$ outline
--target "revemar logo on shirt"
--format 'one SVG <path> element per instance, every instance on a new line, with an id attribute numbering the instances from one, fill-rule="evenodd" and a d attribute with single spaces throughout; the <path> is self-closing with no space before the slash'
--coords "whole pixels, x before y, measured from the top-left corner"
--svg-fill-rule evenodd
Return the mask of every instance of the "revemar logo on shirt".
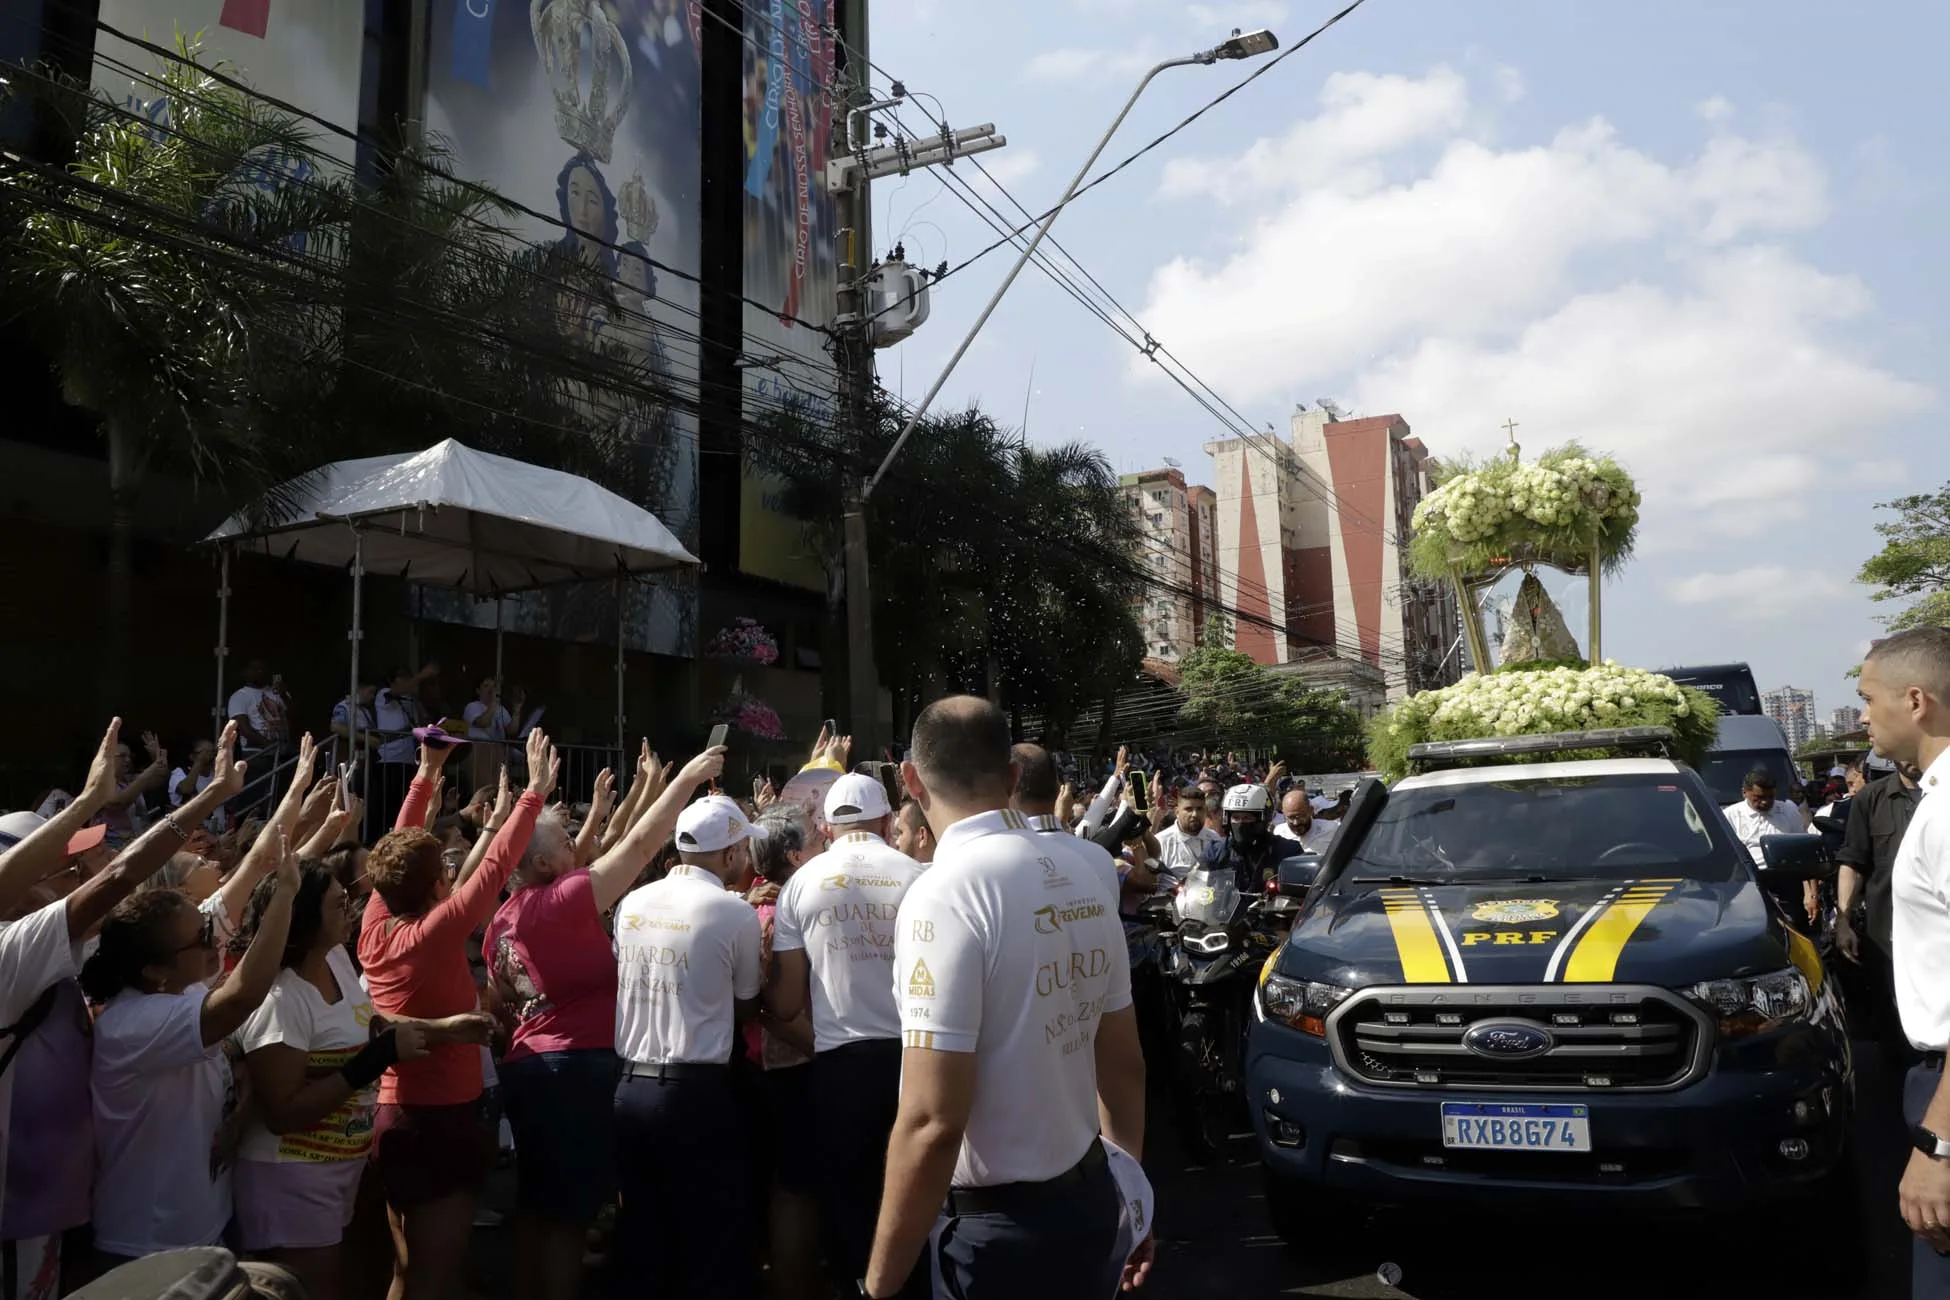
<path id="1" fill-rule="evenodd" d="M 1107 909 L 1101 904 L 1093 902 L 1060 905 L 1049 905 L 1035 910 L 1035 928 L 1040 934 L 1059 934 L 1064 924 L 1070 924 L 1104 915 Z"/>

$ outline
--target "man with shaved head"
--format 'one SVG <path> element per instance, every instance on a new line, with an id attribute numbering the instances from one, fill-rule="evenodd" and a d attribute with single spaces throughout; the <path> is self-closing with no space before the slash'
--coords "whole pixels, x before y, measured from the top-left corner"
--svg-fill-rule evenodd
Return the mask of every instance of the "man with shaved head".
<path id="1" fill-rule="evenodd" d="M 1950 1046 L 1950 628 L 1925 628 L 1899 633 L 1874 648 L 1862 668 L 1858 691 L 1865 703 L 1862 718 L 1876 751 L 1900 764 L 1921 769 L 1920 802 L 1899 847 L 1892 872 L 1893 954 L 1897 1005 L 1905 1035 L 1925 1059 L 1910 1070 L 1904 1089 L 1904 1113 L 1914 1147 L 1899 1188 L 1899 1209 L 1915 1236 L 1912 1260 L 1912 1296 L 1950 1297 L 1950 1138 L 1950 1087 L 1945 1087 L 1945 1049 Z"/>
<path id="2" fill-rule="evenodd" d="M 1128 956 L 1116 898 L 1076 836 L 1037 833 L 1011 804 L 1021 776 L 1005 715 L 990 701 L 964 696 L 936 701 L 918 717 L 902 779 L 937 834 L 935 860 L 902 899 L 894 952 L 904 1046 L 898 1116 L 888 1146 L 878 1229 L 862 1293 L 876 1298 L 919 1294 L 1108 1296 L 1141 1279 L 1151 1260 L 1149 1239 L 1125 1262 L 1117 1250 L 1124 1195 L 1107 1142 L 1141 1160 L 1144 1122 L 1144 1066 L 1131 999 Z M 925 1262 L 922 1255 L 945 1205 L 946 1222 Z"/>

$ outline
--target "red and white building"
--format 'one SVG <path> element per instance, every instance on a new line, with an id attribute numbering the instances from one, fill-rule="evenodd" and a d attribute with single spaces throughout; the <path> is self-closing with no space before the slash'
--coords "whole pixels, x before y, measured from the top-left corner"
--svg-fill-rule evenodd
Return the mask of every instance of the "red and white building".
<path id="1" fill-rule="evenodd" d="M 1405 567 L 1405 547 L 1415 506 L 1432 486 L 1432 458 L 1399 414 L 1343 420 L 1330 411 L 1301 409 L 1293 417 L 1290 438 L 1223 439 L 1205 445 L 1216 466 L 1219 589 L 1222 603 L 1234 610 L 1234 646 L 1265 665 L 1334 660 L 1346 665 L 1344 688 L 1358 708 L 1376 707 L 1375 681 L 1385 682 L 1386 699 L 1455 680 L 1462 670 L 1458 613 L 1445 585 L 1416 581 Z"/>

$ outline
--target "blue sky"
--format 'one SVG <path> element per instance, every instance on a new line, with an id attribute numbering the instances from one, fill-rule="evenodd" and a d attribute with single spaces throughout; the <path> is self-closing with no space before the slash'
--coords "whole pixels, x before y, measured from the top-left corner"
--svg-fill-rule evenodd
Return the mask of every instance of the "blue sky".
<path id="1" fill-rule="evenodd" d="M 1803 0 L 1645 0 L 1629 7 L 1558 0 L 1370 0 L 1341 24 L 1065 214 L 1055 235 L 1164 344 L 1257 425 L 1285 429 L 1295 402 L 1330 397 L 1359 415 L 1399 411 L 1437 455 L 1494 450 L 1507 417 L 1530 452 L 1574 438 L 1618 456 L 1648 496 L 1638 558 L 1606 592 L 1607 655 L 1646 666 L 1745 658 L 1761 682 L 1813 688 L 1824 711 L 1853 699 L 1845 674 L 1879 627 L 1855 568 L 1875 547 L 1873 502 L 1950 480 L 1940 366 L 1949 283 L 1940 231 L 1950 224 L 1950 141 L 1941 130 L 1940 51 L 1950 43 L 1950 7 L 1913 1 L 1839 10 Z M 982 160 L 1032 210 L 1052 202 L 1146 66 L 1246 28 L 1270 26 L 1291 45 L 1342 5 L 1304 0 L 1182 4 L 1159 0 L 887 0 L 874 9 L 873 61 L 925 99 L 901 116 L 917 130 L 936 107 L 957 127 L 993 121 L 1011 143 Z M 1034 269 L 1028 270 L 943 394 L 944 403 L 978 400 L 1013 424 L 1028 404 L 1032 440 L 1089 439 L 1126 471 L 1178 458 L 1191 479 L 1209 481 L 1214 420 Z M 918 174 L 876 186 L 876 246 L 904 237 L 911 260 L 956 263 L 995 237 L 935 178 Z M 924 330 L 880 357 L 883 381 L 918 398 L 1008 266 L 1000 251 L 940 287 Z M 1223 63 L 1161 76 L 1105 156 L 1120 159 L 1245 72 Z M 1581 583 L 1553 581 L 1572 627 L 1583 628 Z"/>

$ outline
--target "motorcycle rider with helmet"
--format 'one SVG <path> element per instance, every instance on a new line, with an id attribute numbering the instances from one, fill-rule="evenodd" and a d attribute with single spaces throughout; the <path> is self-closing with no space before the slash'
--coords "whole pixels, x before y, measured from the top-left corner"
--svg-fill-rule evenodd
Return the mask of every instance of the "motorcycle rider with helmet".
<path id="1" fill-rule="evenodd" d="M 1228 790 L 1223 798 L 1224 844 L 1218 865 L 1229 863 L 1234 871 L 1236 887 L 1243 893 L 1265 894 L 1267 881 L 1274 878 L 1282 861 L 1306 852 L 1299 843 L 1273 835 L 1271 825 L 1272 796 L 1265 785 L 1239 784 Z"/>

